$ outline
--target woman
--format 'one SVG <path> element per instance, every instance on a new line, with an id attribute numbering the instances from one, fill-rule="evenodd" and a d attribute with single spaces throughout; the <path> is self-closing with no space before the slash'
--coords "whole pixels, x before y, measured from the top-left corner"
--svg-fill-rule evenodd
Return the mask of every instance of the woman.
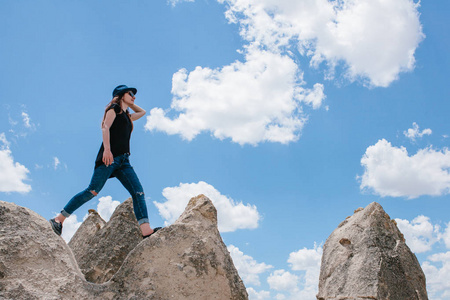
<path id="1" fill-rule="evenodd" d="M 135 215 L 141 230 L 143 238 L 147 238 L 155 232 L 160 229 L 160 227 L 153 229 L 150 227 L 144 193 L 141 185 L 137 176 L 129 162 L 130 149 L 129 144 L 131 133 L 133 129 L 133 122 L 144 116 L 146 112 L 134 103 L 137 90 L 125 85 L 118 85 L 113 92 L 113 98 L 106 108 L 102 123 L 102 130 L 103 142 L 98 153 L 95 165 L 94 173 L 88 188 L 74 196 L 67 204 L 61 212 L 55 218 L 50 220 L 51 225 L 56 234 L 61 235 L 63 222 L 68 217 L 77 209 L 85 203 L 97 195 L 103 187 L 109 177 L 116 177 L 130 193 L 133 199 L 133 206 Z M 128 108 L 135 112 L 130 114 Z"/>

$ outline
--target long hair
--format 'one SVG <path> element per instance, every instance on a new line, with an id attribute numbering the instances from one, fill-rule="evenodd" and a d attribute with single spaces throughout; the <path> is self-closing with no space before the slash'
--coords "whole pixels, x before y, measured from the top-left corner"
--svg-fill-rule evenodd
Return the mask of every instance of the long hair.
<path id="1" fill-rule="evenodd" d="M 121 102 L 123 101 L 123 97 L 125 94 L 126 93 L 122 93 L 115 97 L 110 101 L 106 107 L 101 125 L 101 128 L 103 128 L 104 123 L 106 116 L 107 111 L 110 109 L 113 104 L 118 104 L 121 108 Z M 132 122 L 131 117 L 131 116 L 128 108 L 127 107 L 126 113 L 129 118 L 131 122 L 132 128 L 132 132 L 134 128 L 133 120 Z"/>

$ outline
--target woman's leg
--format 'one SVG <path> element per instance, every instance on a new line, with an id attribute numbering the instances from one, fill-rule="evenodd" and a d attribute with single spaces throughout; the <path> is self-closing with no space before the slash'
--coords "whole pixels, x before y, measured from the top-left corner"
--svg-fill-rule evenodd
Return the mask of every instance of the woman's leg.
<path id="1" fill-rule="evenodd" d="M 149 222 L 147 208 L 145 200 L 145 195 L 141 184 L 132 166 L 131 166 L 127 160 L 115 173 L 117 178 L 128 191 L 131 195 L 133 200 L 133 206 L 135 215 L 141 229 L 142 235 L 145 236 L 153 233 L 153 229 L 151 229 Z"/>
<path id="2" fill-rule="evenodd" d="M 54 219 L 61 223 L 68 217 L 77 209 L 97 195 L 103 187 L 107 180 L 115 169 L 118 166 L 114 167 L 115 163 L 114 163 L 106 168 L 105 164 L 100 166 L 95 169 L 88 188 L 82 191 L 73 197 L 66 205 L 59 215 Z"/>

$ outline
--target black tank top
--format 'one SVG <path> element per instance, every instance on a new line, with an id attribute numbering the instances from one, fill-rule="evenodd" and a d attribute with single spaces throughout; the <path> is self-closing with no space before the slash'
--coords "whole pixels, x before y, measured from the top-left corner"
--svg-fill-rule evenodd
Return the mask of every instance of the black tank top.
<path id="1" fill-rule="evenodd" d="M 130 153 L 130 148 L 129 144 L 132 130 L 132 122 L 126 112 L 124 112 L 118 104 L 114 104 L 107 110 L 114 109 L 116 116 L 110 128 L 110 143 L 111 151 L 114 157 L 127 153 Z M 103 156 L 104 148 L 103 141 L 98 153 L 95 163 L 95 169 L 99 166 L 104 164 L 102 160 Z"/>

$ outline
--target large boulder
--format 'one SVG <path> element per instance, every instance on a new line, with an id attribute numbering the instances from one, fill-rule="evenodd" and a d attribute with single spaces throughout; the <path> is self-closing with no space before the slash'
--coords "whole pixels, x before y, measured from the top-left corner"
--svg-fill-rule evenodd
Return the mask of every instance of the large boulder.
<path id="1" fill-rule="evenodd" d="M 29 209 L 21 207 L 11 203 L 0 201 L 0 299 L 61 299 L 64 294 L 78 295 L 80 299 L 86 299 L 91 295 L 89 287 L 78 267 L 75 259 L 70 249 L 63 239 L 54 233 L 48 221 Z"/>
<path id="2" fill-rule="evenodd" d="M 90 210 L 88 217 L 82 224 L 69 243 L 69 245 L 73 252 L 80 268 L 86 279 L 91 282 L 98 283 L 102 283 L 107 281 L 115 274 L 122 264 L 128 254 L 138 243 L 142 241 L 142 236 L 136 219 L 133 210 L 133 203 L 131 197 L 117 207 L 107 224 L 95 210 Z"/>
<path id="3" fill-rule="evenodd" d="M 78 266 L 71 250 L 62 238 L 53 233 L 48 221 L 30 210 L 11 203 L 0 201 L 0 299 L 193 299 L 248 299 L 247 292 L 217 229 L 217 213 L 212 203 L 207 197 L 201 195 L 191 199 L 185 211 L 173 225 L 164 228 L 148 238 L 142 241 L 129 252 L 119 269 L 108 282 L 97 284 L 86 281 Z M 104 234 L 104 239 L 112 239 L 111 235 Z M 108 225 L 97 231 L 106 229 Z"/>
<path id="4" fill-rule="evenodd" d="M 377 300 L 398 300 L 402 299 L 415 300 L 423 300 L 427 299 L 426 283 L 425 276 L 416 257 L 410 250 L 406 244 L 403 235 L 396 226 L 395 220 L 391 220 L 389 216 L 378 203 L 374 202 L 364 208 L 360 208 L 356 210 L 353 216 L 347 218 L 333 232 L 324 244 L 317 299 L 322 300 L 334 299 Z"/>

